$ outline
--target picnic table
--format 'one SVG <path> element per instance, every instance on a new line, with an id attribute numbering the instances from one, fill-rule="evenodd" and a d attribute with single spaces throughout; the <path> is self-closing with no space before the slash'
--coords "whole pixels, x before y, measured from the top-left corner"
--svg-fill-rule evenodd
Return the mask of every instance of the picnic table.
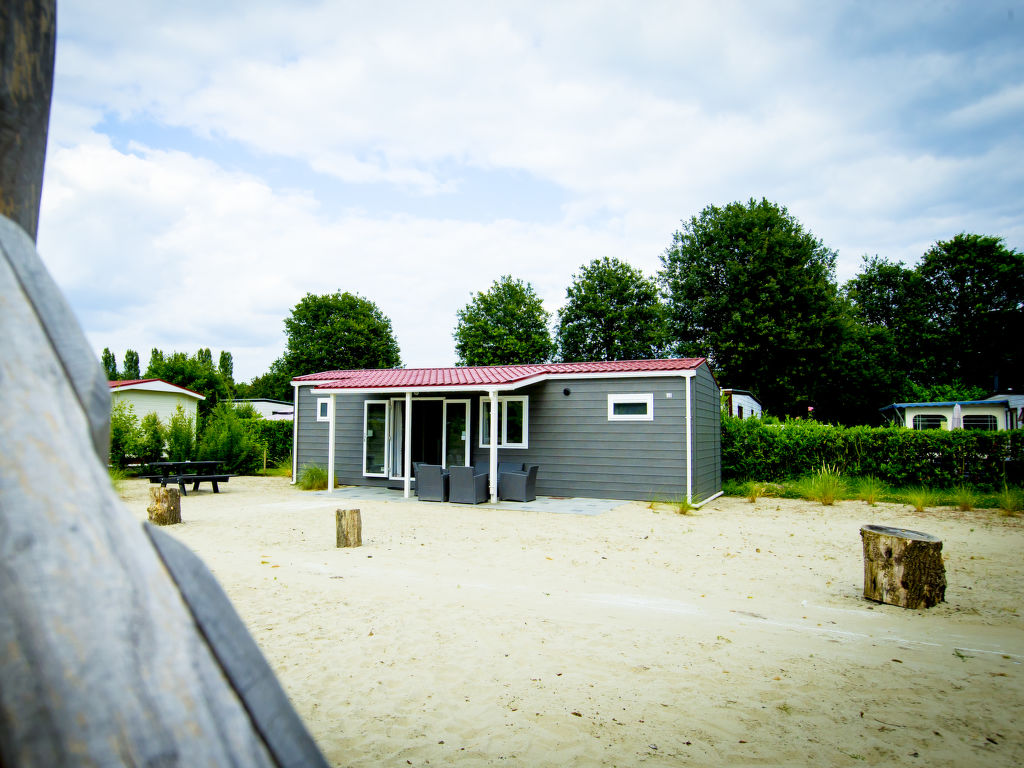
<path id="1" fill-rule="evenodd" d="M 218 483 L 228 481 L 231 476 L 218 472 L 223 462 L 219 460 L 205 460 L 201 461 L 153 462 L 148 465 L 151 470 L 155 470 L 157 474 L 146 475 L 151 483 L 160 483 L 161 487 L 166 487 L 167 483 L 177 484 L 183 496 L 187 496 L 186 484 L 191 483 L 193 491 L 198 491 L 201 482 L 210 482 L 214 493 L 219 493 Z"/>

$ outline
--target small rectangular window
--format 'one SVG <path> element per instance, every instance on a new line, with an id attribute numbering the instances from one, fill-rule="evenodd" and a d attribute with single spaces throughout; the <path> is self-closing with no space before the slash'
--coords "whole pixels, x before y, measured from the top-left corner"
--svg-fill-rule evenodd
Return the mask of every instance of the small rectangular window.
<path id="1" fill-rule="evenodd" d="M 943 424 L 946 420 L 946 417 L 941 415 L 915 415 L 912 422 L 914 430 L 937 429 L 943 428 Z"/>
<path id="2" fill-rule="evenodd" d="M 318 398 L 316 402 L 317 412 L 317 422 L 325 422 L 329 421 L 330 398 Z"/>
<path id="3" fill-rule="evenodd" d="M 653 393 L 644 394 L 608 394 L 608 421 L 652 421 L 654 417 L 653 412 Z"/>

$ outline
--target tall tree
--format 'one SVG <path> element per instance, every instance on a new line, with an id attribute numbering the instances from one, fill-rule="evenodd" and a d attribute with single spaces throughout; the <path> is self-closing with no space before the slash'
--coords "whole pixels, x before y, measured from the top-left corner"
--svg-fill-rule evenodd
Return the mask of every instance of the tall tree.
<path id="1" fill-rule="evenodd" d="M 275 399 L 291 399 L 289 381 L 295 376 L 329 370 L 384 368 L 400 367 L 402 363 L 398 343 L 394 336 L 390 319 L 370 300 L 347 292 L 337 292 L 326 295 L 307 294 L 294 308 L 285 322 L 287 345 L 284 354 L 271 367 Z"/>
<path id="2" fill-rule="evenodd" d="M 208 349 L 201 349 L 191 356 L 181 352 L 173 352 L 168 355 L 159 350 L 154 349 L 147 370 L 147 377 L 159 378 L 203 395 L 205 399 L 199 402 L 197 407 L 200 420 L 206 417 L 219 402 L 231 399 L 231 391 L 229 383 L 212 364 L 212 356 Z"/>
<path id="3" fill-rule="evenodd" d="M 159 376 L 154 372 L 163 366 L 164 356 L 162 350 L 154 347 L 151 350 L 150 356 L 145 375 L 146 378 L 155 378 Z"/>
<path id="4" fill-rule="evenodd" d="M 931 316 L 939 338 L 939 364 L 948 371 L 948 380 L 954 379 L 989 390 L 1024 386 L 1024 318 L 1024 254 L 1007 248 L 1001 238 L 961 233 L 946 241 L 939 241 L 924 254 L 918 270 L 926 286 Z"/>
<path id="5" fill-rule="evenodd" d="M 573 276 L 573 282 L 567 289 L 567 302 L 559 312 L 556 337 L 560 358 L 565 361 L 652 359 L 663 354 L 665 343 L 665 314 L 656 283 L 634 267 L 616 258 L 603 257 L 581 267 L 579 274 Z"/>
<path id="6" fill-rule="evenodd" d="M 834 280 L 836 255 L 805 229 L 786 209 L 768 201 L 751 199 L 747 204 L 735 202 L 722 207 L 710 206 L 683 224 L 662 257 L 661 283 L 669 304 L 670 330 L 677 353 L 708 357 L 722 384 L 756 391 L 768 411 L 777 414 L 807 415 L 807 408 L 830 396 L 819 373 L 830 364 L 843 340 L 843 309 Z"/>
<path id="7" fill-rule="evenodd" d="M 233 382 L 233 358 L 231 353 L 225 350 L 226 351 L 221 351 L 219 358 L 218 369 L 222 377 L 229 381 Z"/>
<path id="8" fill-rule="evenodd" d="M 122 378 L 128 380 L 135 380 L 141 378 L 140 369 L 140 360 L 137 352 L 128 348 L 125 352 L 123 365 Z"/>
<path id="9" fill-rule="evenodd" d="M 109 381 L 114 381 L 119 379 L 118 375 L 116 357 L 108 348 L 104 348 L 101 355 L 101 363 Z"/>
<path id="10" fill-rule="evenodd" d="M 466 306 L 457 312 L 457 324 L 453 334 L 459 365 L 477 366 L 540 363 L 549 360 L 554 351 L 548 327 L 551 317 L 530 284 L 508 276 L 504 276 L 494 282 L 488 292 L 477 292 Z"/>

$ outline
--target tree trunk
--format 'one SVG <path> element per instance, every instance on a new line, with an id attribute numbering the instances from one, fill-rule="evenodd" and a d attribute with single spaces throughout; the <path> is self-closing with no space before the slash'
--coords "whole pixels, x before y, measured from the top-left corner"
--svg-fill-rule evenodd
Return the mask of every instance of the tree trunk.
<path id="1" fill-rule="evenodd" d="M 151 501 L 147 509 L 149 521 L 160 526 L 181 523 L 180 502 L 180 491 L 176 488 L 153 486 L 149 490 Z"/>
<path id="2" fill-rule="evenodd" d="M 348 547 L 361 547 L 361 516 L 359 508 L 346 510 L 338 509 L 336 513 L 336 544 L 337 548 Z"/>
<path id="3" fill-rule="evenodd" d="M 905 529 L 865 524 L 861 529 L 864 563 L 864 596 L 869 599 L 906 608 L 929 608 L 943 601 L 946 586 L 945 571 L 942 555 L 942 540 L 929 534 Z"/>

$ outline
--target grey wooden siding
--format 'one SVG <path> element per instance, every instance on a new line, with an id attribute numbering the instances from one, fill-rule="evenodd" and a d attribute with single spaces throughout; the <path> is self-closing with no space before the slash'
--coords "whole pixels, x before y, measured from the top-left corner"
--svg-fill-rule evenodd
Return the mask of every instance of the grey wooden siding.
<path id="1" fill-rule="evenodd" d="M 685 496 L 685 385 L 682 377 L 667 377 L 598 379 L 555 379 L 509 393 L 529 396 L 529 424 L 528 449 L 499 449 L 499 461 L 539 463 L 537 493 L 547 495 L 633 499 L 674 498 Z M 609 421 L 607 417 L 608 394 L 649 393 L 653 395 L 654 421 Z M 488 449 L 479 447 L 478 424 L 479 409 L 476 398 L 474 404 L 474 463 L 487 460 Z"/>
<path id="2" fill-rule="evenodd" d="M 529 428 L 527 449 L 499 449 L 499 461 L 539 463 L 537 492 L 542 495 L 635 499 L 678 499 L 686 495 L 686 404 L 685 379 L 680 376 L 597 379 L 555 379 L 500 395 L 529 397 Z M 707 367 L 703 365 L 691 381 L 691 407 L 696 431 L 692 447 L 694 461 L 693 498 L 700 501 L 721 490 L 719 391 Z M 386 478 L 369 478 L 362 475 L 363 401 L 391 399 L 389 395 L 337 395 L 335 478 L 342 484 L 381 486 L 389 483 Z M 328 423 L 316 421 L 316 399 L 324 396 L 307 387 L 300 387 L 298 398 L 296 452 L 298 466 L 327 463 Z M 607 415 L 608 394 L 653 394 L 654 421 L 609 421 Z M 479 446 L 479 394 L 447 393 L 451 399 L 471 399 L 472 463 L 487 462 L 490 450 Z"/>
<path id="3" fill-rule="evenodd" d="M 720 390 L 706 365 L 699 368 L 692 382 L 691 405 L 694 415 L 694 441 L 691 448 L 693 456 L 694 470 L 692 481 L 692 495 L 694 501 L 702 501 L 721 491 L 721 417 Z"/>
<path id="4" fill-rule="evenodd" d="M 338 483 L 345 485 L 383 486 L 387 484 L 386 478 L 365 477 L 362 473 L 362 450 L 364 401 L 368 399 L 375 400 L 385 400 L 386 396 L 338 395 L 336 399 L 336 429 L 335 476 Z M 311 386 L 299 387 L 298 412 L 296 416 L 298 425 L 295 449 L 299 471 L 305 464 L 317 464 L 326 467 L 328 460 L 328 422 L 316 421 L 316 400 L 326 395 L 315 392 Z"/>

